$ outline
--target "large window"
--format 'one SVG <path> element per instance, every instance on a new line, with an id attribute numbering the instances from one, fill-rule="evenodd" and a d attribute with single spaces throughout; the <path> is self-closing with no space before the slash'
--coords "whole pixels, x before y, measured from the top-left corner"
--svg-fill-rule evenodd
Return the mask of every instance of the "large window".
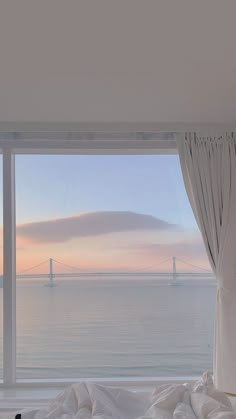
<path id="1" fill-rule="evenodd" d="M 16 155 L 17 279 L 17 378 L 29 378 L 144 377 L 195 376 L 212 367 L 213 317 L 215 294 L 215 285 L 200 236 L 185 192 L 177 155 Z"/>

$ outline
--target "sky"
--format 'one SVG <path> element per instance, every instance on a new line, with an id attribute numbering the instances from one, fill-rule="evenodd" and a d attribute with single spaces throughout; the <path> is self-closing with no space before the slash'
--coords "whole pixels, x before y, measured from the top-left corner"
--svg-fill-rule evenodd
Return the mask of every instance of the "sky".
<path id="1" fill-rule="evenodd" d="M 209 268 L 204 246 L 187 198 L 177 155 L 134 155 L 97 156 L 24 155 L 17 155 L 16 160 L 16 209 L 17 231 L 17 272 L 48 260 L 50 257 L 83 270 L 123 271 L 121 270 L 170 270 L 172 256 L 204 268 Z M 48 262 L 31 272 L 48 272 Z M 179 269 L 184 270 L 192 270 L 188 267 L 179 261 Z M 54 268 L 62 272 L 62 264 Z M 2 218 L 2 208 L 0 208 L 0 222 Z M 169 258 L 167 262 L 161 263 Z"/>

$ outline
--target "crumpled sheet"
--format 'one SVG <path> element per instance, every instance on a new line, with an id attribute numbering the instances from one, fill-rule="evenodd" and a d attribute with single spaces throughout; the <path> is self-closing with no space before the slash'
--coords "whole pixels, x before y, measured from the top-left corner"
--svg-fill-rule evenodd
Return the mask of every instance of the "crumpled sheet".
<path id="1" fill-rule="evenodd" d="M 65 390 L 52 402 L 48 405 L 47 409 L 41 410 L 21 411 L 22 419 L 197 419 L 236 419 L 236 413 L 232 408 L 230 400 L 224 393 L 217 391 L 214 387 L 211 376 L 205 372 L 201 380 L 193 384 L 188 383 L 184 384 L 166 384 L 157 386 L 151 393 L 136 393 L 121 388 L 109 387 L 91 383 L 87 383 L 75 384 Z"/>

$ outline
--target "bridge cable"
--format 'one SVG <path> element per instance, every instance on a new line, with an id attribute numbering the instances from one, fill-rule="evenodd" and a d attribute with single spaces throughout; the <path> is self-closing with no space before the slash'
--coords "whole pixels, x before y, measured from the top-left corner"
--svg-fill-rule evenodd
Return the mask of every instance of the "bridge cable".
<path id="1" fill-rule="evenodd" d="M 200 269 L 208 273 L 211 273 L 211 270 L 200 267 L 185 261 L 179 258 L 176 259 L 178 260 L 185 264 L 195 268 Z"/>
<path id="2" fill-rule="evenodd" d="M 25 273 L 26 272 L 34 269 L 46 263 L 48 263 L 48 259 L 36 265 L 32 266 L 29 268 L 27 268 L 19 272 L 17 272 L 17 275 L 21 274 L 20 275 Z"/>
<path id="3" fill-rule="evenodd" d="M 145 273 L 145 270 L 155 268 L 162 264 L 164 264 L 166 262 L 171 260 L 173 258 L 170 258 L 163 260 L 156 265 L 148 266 L 150 267 L 140 268 L 136 270 L 131 272 L 138 272 L 136 273 L 144 271 Z"/>
<path id="4" fill-rule="evenodd" d="M 70 265 L 67 264 L 59 261 L 55 259 L 53 259 L 53 261 L 63 266 L 67 267 L 71 269 L 82 271 L 83 271 L 81 268 Z"/>

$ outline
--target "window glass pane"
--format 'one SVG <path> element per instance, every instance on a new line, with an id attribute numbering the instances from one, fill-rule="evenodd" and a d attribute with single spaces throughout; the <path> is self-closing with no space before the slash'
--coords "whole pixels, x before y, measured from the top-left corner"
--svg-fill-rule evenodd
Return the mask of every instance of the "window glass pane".
<path id="1" fill-rule="evenodd" d="M 170 155 L 134 156 L 84 156 L 22 155 L 16 157 L 17 269 L 17 378 L 106 377 L 195 376 L 212 367 L 213 318 L 214 312 L 215 284 L 199 232 L 196 225 L 184 188 L 178 157 Z"/>
<path id="2" fill-rule="evenodd" d="M 2 204 L 3 200 L 2 179 L 2 155 L 0 155 L 0 379 L 4 378 L 3 377 L 3 217 L 2 208 L 3 210 Z"/>

